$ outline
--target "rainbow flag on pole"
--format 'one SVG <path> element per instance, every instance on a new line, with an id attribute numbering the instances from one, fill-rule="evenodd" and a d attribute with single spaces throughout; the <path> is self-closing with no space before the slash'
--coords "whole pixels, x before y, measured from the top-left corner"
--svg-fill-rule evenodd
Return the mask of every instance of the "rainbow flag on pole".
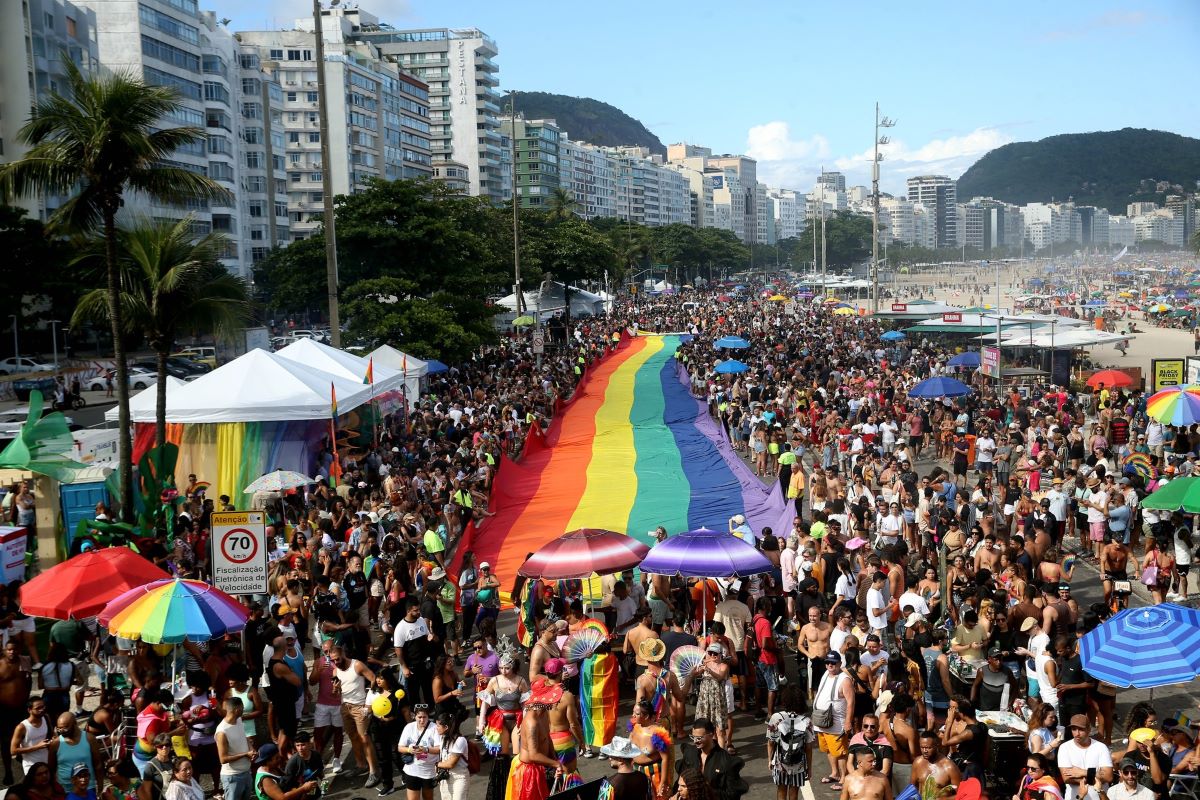
<path id="1" fill-rule="evenodd" d="M 369 360 L 367 369 L 363 381 L 363 385 L 370 385 L 374 383 L 373 368 L 373 357 L 369 359 Z"/>
<path id="2" fill-rule="evenodd" d="M 332 462 L 330 468 L 331 486 L 336 487 L 341 474 L 341 470 L 337 445 L 337 421 L 338 413 L 335 384 L 331 381 L 331 409 L 330 438 L 332 453 Z"/>
<path id="3" fill-rule="evenodd" d="M 618 675 L 616 658 L 610 654 L 602 653 L 587 657 L 580 665 L 580 705 L 583 740 L 583 747 L 601 747 L 609 743 L 615 734 L 618 712 Z"/>

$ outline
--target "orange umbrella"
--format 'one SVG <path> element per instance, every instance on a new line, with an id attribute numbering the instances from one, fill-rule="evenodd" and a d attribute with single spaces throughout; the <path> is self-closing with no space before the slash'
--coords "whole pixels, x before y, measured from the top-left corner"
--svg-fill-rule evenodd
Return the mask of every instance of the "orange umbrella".
<path id="1" fill-rule="evenodd" d="M 1096 388 L 1101 384 L 1111 388 L 1118 388 L 1131 386 L 1134 380 L 1125 372 L 1113 369 L 1107 369 L 1095 373 L 1086 381 L 1089 387 Z"/>

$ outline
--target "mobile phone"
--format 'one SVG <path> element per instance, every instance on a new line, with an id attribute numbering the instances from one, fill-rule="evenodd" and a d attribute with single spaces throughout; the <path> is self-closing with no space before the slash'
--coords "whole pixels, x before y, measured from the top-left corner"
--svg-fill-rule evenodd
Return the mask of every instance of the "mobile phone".
<path id="1" fill-rule="evenodd" d="M 1094 784 L 1097 772 L 1097 768 L 1093 767 L 1087 769 L 1086 777 L 1086 781 L 1088 785 Z"/>

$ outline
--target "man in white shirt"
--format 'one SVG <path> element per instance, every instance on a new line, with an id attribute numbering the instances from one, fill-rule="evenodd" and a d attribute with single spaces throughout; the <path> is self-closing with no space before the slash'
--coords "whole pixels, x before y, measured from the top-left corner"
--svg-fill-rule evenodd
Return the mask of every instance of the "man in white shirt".
<path id="1" fill-rule="evenodd" d="M 1044 653 L 1049 646 L 1049 636 L 1042 629 L 1036 617 L 1026 617 L 1022 622 L 1020 628 L 1021 633 L 1029 635 L 1029 640 L 1025 647 L 1015 649 L 1016 654 L 1026 657 L 1026 673 L 1029 696 L 1035 698 L 1039 697 L 1040 686 L 1038 682 L 1037 671 L 1037 658 Z"/>
<path id="2" fill-rule="evenodd" d="M 871 632 L 879 636 L 882 640 L 887 641 L 890 633 L 889 618 L 889 604 L 886 598 L 886 590 L 887 576 L 880 570 L 872 576 L 871 585 L 866 594 L 866 604 L 868 620 Z"/>
<path id="3" fill-rule="evenodd" d="M 981 473 L 987 475 L 991 474 L 993 466 L 993 457 L 996 447 L 996 443 L 989 433 L 985 432 L 976 439 L 975 447 L 976 459 L 976 469 Z"/>
<path id="4" fill-rule="evenodd" d="M 895 422 L 890 419 L 885 419 L 879 426 L 879 430 L 883 449 L 885 453 L 891 453 L 895 447 L 899 428 Z"/>
<path id="5" fill-rule="evenodd" d="M 1156 795 L 1151 789 L 1139 783 L 1140 769 L 1137 761 L 1128 757 L 1121 759 L 1119 770 L 1119 781 L 1108 788 L 1105 794 L 1107 800 L 1154 800 Z"/>
<path id="6" fill-rule="evenodd" d="M 1090 739 L 1090 726 L 1085 715 L 1077 714 L 1070 718 L 1068 726 L 1072 739 L 1061 744 L 1058 751 L 1057 760 L 1065 787 L 1064 800 L 1080 800 L 1079 788 L 1081 781 L 1086 781 L 1088 769 L 1096 769 L 1095 777 L 1106 786 L 1113 781 L 1113 764 L 1111 754 L 1103 743 Z M 1090 786 L 1081 800 L 1101 800 L 1094 786 Z"/>
<path id="7" fill-rule="evenodd" d="M 927 619 L 931 616 L 930 609 L 924 597 L 916 591 L 918 580 L 916 576 L 910 576 L 907 581 L 906 590 L 900 597 L 898 601 L 898 607 L 902 613 L 910 614 L 914 612 Z"/>
<path id="8" fill-rule="evenodd" d="M 1100 481 L 1097 476 L 1093 475 L 1088 478 L 1087 485 L 1088 491 L 1080 504 L 1087 509 L 1088 535 L 1097 560 L 1099 560 L 1107 527 L 1107 512 L 1108 494 L 1102 490 Z"/>

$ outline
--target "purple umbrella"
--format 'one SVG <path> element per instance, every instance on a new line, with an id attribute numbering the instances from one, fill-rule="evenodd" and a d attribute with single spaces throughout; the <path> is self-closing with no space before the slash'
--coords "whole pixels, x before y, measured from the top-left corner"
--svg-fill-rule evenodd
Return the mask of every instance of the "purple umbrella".
<path id="1" fill-rule="evenodd" d="M 702 578 L 729 577 L 744 577 L 770 571 L 774 566 L 754 545 L 730 533 L 701 528 L 672 536 L 652 547 L 640 566 L 643 573 Z M 707 594 L 707 581 L 703 590 Z M 705 620 L 705 635 L 708 628 Z"/>

